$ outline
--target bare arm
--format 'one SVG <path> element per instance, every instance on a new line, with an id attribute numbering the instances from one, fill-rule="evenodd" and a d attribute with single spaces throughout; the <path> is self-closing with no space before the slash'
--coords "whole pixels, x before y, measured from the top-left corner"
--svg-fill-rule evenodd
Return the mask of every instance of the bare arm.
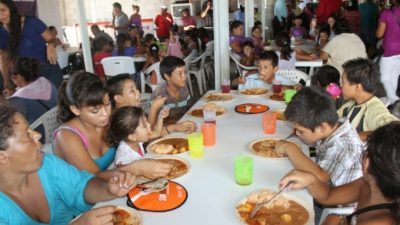
<path id="1" fill-rule="evenodd" d="M 211 6 L 210 3 L 207 3 L 207 5 L 205 9 L 201 12 L 201 17 L 203 18 L 207 15 L 209 10 L 210 10 Z"/>
<path id="2" fill-rule="evenodd" d="M 383 38 L 383 37 L 385 33 L 386 27 L 386 23 L 380 22 L 379 21 L 378 27 L 376 31 L 376 37 L 379 39 Z"/>
<path id="3" fill-rule="evenodd" d="M 323 61 L 327 61 L 329 58 L 329 54 L 323 51 L 321 51 L 320 56 L 320 57 Z"/>
<path id="4" fill-rule="evenodd" d="M 56 64 L 57 62 L 57 54 L 55 49 L 56 45 L 56 40 L 49 30 L 47 28 L 41 35 L 44 40 L 46 41 L 47 45 L 47 60 L 52 64 Z"/>

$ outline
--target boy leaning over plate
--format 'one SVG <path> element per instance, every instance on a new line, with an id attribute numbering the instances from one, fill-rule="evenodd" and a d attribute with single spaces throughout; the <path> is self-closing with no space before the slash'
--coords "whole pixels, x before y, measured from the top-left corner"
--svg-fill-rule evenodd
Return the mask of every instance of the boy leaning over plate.
<path id="1" fill-rule="evenodd" d="M 287 120 L 294 122 L 295 134 L 299 138 L 307 145 L 314 145 L 316 148 L 316 163 L 303 153 L 297 145 L 289 142 L 280 142 L 276 147 L 276 151 L 286 153 L 291 162 L 296 169 L 313 173 L 318 179 L 333 186 L 336 186 L 348 183 L 362 176 L 361 165 L 359 161 L 363 148 L 363 144 L 354 128 L 352 128 L 348 120 L 340 121 L 336 111 L 335 102 L 326 91 L 318 87 L 306 87 L 297 93 L 287 107 L 285 111 L 285 116 Z M 315 207 L 324 207 L 317 203 L 316 202 Z M 318 211 L 316 213 L 316 220 L 319 220 Z"/>

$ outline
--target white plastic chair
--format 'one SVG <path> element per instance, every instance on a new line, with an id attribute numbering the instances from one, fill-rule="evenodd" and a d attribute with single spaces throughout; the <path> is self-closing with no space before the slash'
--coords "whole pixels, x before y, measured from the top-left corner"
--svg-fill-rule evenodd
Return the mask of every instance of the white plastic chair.
<path id="1" fill-rule="evenodd" d="M 197 51 L 192 51 L 190 54 L 183 59 L 184 60 L 187 71 L 189 71 L 190 65 L 192 60 L 195 56 L 197 53 Z M 189 90 L 192 97 L 193 95 L 193 90 L 191 82 L 190 73 L 188 73 L 186 74 L 187 78 L 187 82 L 189 87 Z M 201 89 L 202 90 L 200 81 L 198 79 L 197 81 L 199 85 L 199 89 Z"/>
<path id="2" fill-rule="evenodd" d="M 283 76 L 288 78 L 296 83 L 301 83 L 301 79 L 302 80 L 305 82 L 306 86 L 308 86 L 310 85 L 311 77 L 305 73 L 299 70 L 280 70 L 276 73 L 279 74 Z"/>
<path id="3" fill-rule="evenodd" d="M 244 71 L 258 70 L 257 69 L 257 67 L 253 66 L 247 66 L 240 64 L 240 61 L 241 57 L 237 54 L 231 51 L 230 54 L 231 59 L 235 62 L 236 66 L 240 76 L 244 76 Z"/>
<path id="4" fill-rule="evenodd" d="M 210 80 L 214 79 L 214 41 L 209 41 L 206 45 L 206 49 L 205 51 L 209 52 L 208 53 L 206 57 L 205 68 L 206 74 L 209 81 L 212 81 Z"/>
<path id="5" fill-rule="evenodd" d="M 145 71 L 141 72 L 141 80 L 145 82 L 141 82 L 141 92 L 144 93 L 145 93 L 145 84 L 147 84 L 152 90 L 152 92 L 160 85 L 164 83 L 165 83 L 165 81 L 162 77 L 160 73 L 160 62 L 156 62 L 149 66 Z M 157 84 L 155 85 L 150 83 L 149 81 L 149 77 L 151 74 L 154 70 L 157 76 Z M 148 75 L 148 76 L 146 79 L 145 76 Z"/>
<path id="6" fill-rule="evenodd" d="M 43 125 L 44 130 L 45 134 L 45 143 L 50 143 L 52 140 L 53 132 L 60 124 L 57 119 L 58 109 L 57 107 L 54 107 L 41 116 L 35 121 L 30 125 L 30 128 L 34 130 L 35 129 L 39 127 L 41 125 Z"/>
<path id="7" fill-rule="evenodd" d="M 106 76 L 116 76 L 116 75 L 125 73 L 130 74 L 135 74 L 136 72 L 134 61 L 133 57 L 125 56 L 114 56 L 112 57 L 107 57 L 101 60 L 101 63 L 103 66 Z"/>

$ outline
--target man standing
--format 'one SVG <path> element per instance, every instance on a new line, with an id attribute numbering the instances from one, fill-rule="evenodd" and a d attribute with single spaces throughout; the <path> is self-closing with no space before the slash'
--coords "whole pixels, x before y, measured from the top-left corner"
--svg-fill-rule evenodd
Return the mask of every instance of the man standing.
<path id="1" fill-rule="evenodd" d="M 156 31 L 158 39 L 162 42 L 169 38 L 169 28 L 173 23 L 173 19 L 171 14 L 167 12 L 167 7 L 164 5 L 162 5 L 161 8 L 161 13 L 157 15 L 154 22 L 157 27 L 157 31 Z"/>
<path id="2" fill-rule="evenodd" d="M 121 33 L 129 34 L 128 33 L 128 29 L 129 21 L 128 17 L 122 10 L 120 3 L 116 2 L 113 5 L 113 14 L 112 25 L 105 26 L 114 28 L 114 35 L 116 36 Z"/>
<path id="3" fill-rule="evenodd" d="M 317 14 L 317 20 L 318 24 L 320 24 L 326 22 L 329 16 L 333 13 L 339 11 L 341 6 L 342 0 L 320 0 L 318 6 L 316 14 Z"/>

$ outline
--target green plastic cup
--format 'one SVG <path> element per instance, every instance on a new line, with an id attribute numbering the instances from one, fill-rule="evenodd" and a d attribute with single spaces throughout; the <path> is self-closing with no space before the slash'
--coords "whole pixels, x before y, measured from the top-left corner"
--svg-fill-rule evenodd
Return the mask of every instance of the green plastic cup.
<path id="1" fill-rule="evenodd" d="M 293 97 L 297 92 L 297 91 L 298 90 L 288 89 L 284 91 L 284 99 L 287 104 L 290 103 Z"/>
<path id="2" fill-rule="evenodd" d="M 252 183 L 253 177 L 253 158 L 249 156 L 245 155 L 239 155 L 234 158 L 234 163 L 235 179 L 236 183 L 240 185 L 248 185 Z"/>
<path id="3" fill-rule="evenodd" d="M 203 157 L 204 153 L 203 142 L 203 137 L 202 133 L 193 133 L 189 135 L 188 136 L 189 154 L 191 158 L 199 158 Z"/>

